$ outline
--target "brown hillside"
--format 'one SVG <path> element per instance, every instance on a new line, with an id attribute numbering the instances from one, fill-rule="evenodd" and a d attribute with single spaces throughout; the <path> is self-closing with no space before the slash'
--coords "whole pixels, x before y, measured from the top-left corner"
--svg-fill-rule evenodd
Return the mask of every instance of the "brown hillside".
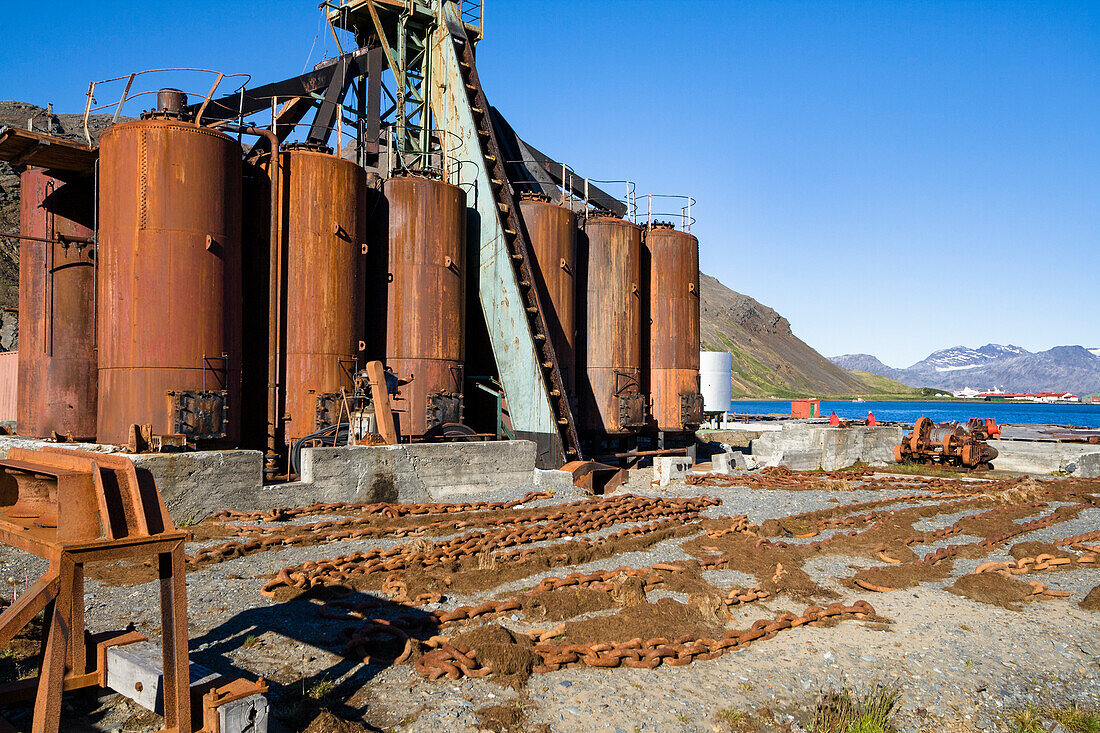
<path id="1" fill-rule="evenodd" d="M 735 395 L 750 396 L 853 395 L 866 394 L 871 390 L 852 374 L 832 363 L 794 335 L 786 318 L 752 298 L 729 289 L 713 277 L 700 273 L 701 305 L 701 342 L 704 350 L 727 351 L 733 353 L 733 389 Z"/>

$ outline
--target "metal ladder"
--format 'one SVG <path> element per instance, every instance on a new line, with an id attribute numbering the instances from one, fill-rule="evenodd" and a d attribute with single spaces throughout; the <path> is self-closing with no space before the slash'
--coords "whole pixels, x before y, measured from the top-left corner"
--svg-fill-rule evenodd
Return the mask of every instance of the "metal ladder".
<path id="1" fill-rule="evenodd" d="M 518 211 L 491 120 L 488 114 L 489 106 L 478 77 L 471 43 L 456 38 L 454 42 L 465 90 L 476 125 L 486 171 L 489 175 L 497 212 L 506 238 L 514 275 L 524 301 L 524 305 L 564 453 L 566 462 L 581 459 L 580 443 L 568 396 L 565 391 L 556 355 L 548 335 L 549 332 L 531 272 L 532 255 L 528 236 Z"/>

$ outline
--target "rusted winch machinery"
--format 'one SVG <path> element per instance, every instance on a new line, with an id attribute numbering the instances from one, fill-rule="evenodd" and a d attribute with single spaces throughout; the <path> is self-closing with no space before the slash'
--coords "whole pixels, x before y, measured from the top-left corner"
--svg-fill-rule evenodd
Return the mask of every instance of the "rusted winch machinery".
<path id="1" fill-rule="evenodd" d="M 933 423 L 928 417 L 920 417 L 915 423 L 913 431 L 905 436 L 900 444 L 895 447 L 895 459 L 898 463 L 907 462 L 944 465 L 967 469 L 991 469 L 991 462 L 998 456 L 998 451 L 984 442 L 1000 432 L 994 422 L 972 419 L 964 426 L 957 423 Z"/>
<path id="2" fill-rule="evenodd" d="M 482 27 L 450 0 L 393 6 L 350 0 L 328 15 L 335 28 L 351 32 L 365 45 L 294 79 L 215 96 L 224 73 L 201 98 L 170 88 L 137 92 L 145 71 L 125 77 L 121 100 L 95 109 L 91 86 L 87 110 L 108 109 L 116 117 L 95 145 L 86 125 L 86 146 L 32 131 L 0 130 L 0 158 L 22 166 L 20 395 L 18 429 L 22 435 L 128 445 L 132 450 L 255 449 L 266 452 L 268 478 L 292 475 L 296 450 L 308 445 L 382 441 L 367 363 L 382 362 L 399 441 L 525 437 L 538 445 L 538 466 L 551 467 L 593 456 L 639 456 L 672 436 L 686 447 L 701 417 L 699 366 L 698 240 L 691 234 L 690 202 L 675 226 L 641 214 L 636 197 L 614 198 L 523 142 L 484 97 L 472 53 Z M 396 60 L 378 39 L 415 35 L 432 52 Z M 420 105 L 386 109 L 382 94 L 411 81 L 433 96 L 398 89 Z M 157 99 L 138 119 L 120 118 L 126 102 Z"/>

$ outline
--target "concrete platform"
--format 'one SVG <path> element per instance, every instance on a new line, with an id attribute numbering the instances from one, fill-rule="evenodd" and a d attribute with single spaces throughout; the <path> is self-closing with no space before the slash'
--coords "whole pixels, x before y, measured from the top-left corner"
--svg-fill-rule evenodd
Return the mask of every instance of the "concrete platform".
<path id="1" fill-rule="evenodd" d="M 998 470 L 1047 475 L 1055 473 L 1062 473 L 1076 477 L 1087 478 L 1100 477 L 1100 446 L 1092 444 L 1070 443 L 1056 443 L 1047 441 L 991 440 L 987 442 L 998 451 L 998 456 L 993 462 L 994 469 Z"/>
<path id="2" fill-rule="evenodd" d="M 263 486 L 261 452 L 238 450 L 125 455 L 153 477 L 175 522 L 197 522 L 219 509 L 262 510 L 285 506 L 302 506 L 317 502 L 336 503 L 411 502 L 465 500 L 493 500 L 495 494 L 517 489 L 572 489 L 571 475 L 561 471 L 545 471 L 535 468 L 536 447 L 533 442 L 521 440 L 467 443 L 426 443 L 392 446 L 346 446 L 302 449 L 301 481 Z M 32 448 L 43 445 L 118 453 L 119 447 L 90 444 L 60 444 L 24 438 L 0 436 L 0 459 L 12 445 Z"/>
<path id="3" fill-rule="evenodd" d="M 861 462 L 873 465 L 889 465 L 894 463 L 894 448 L 902 439 L 902 428 L 894 426 L 878 426 L 874 427 L 856 426 L 845 428 L 798 423 L 785 423 L 781 430 L 763 433 L 751 442 L 751 453 L 766 466 L 784 465 L 793 470 L 836 470 Z"/>

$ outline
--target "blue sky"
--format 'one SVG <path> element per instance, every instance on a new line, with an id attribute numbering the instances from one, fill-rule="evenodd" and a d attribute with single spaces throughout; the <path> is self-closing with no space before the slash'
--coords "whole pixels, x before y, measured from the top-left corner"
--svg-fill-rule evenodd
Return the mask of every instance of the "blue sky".
<path id="1" fill-rule="evenodd" d="M 635 180 L 640 193 L 694 194 L 703 270 L 789 317 L 796 334 L 823 353 L 870 352 L 894 366 L 906 366 L 935 349 L 957 344 L 1012 343 L 1034 350 L 1065 344 L 1100 345 L 1100 2 L 690 2 L 528 2 L 487 0 L 486 37 L 479 49 L 479 71 L 489 98 L 527 140 L 592 178 Z M 81 110 L 87 82 L 146 67 L 197 66 L 252 73 L 255 84 L 290 76 L 336 50 L 314 4 L 307 1 L 253 3 L 193 1 L 188 3 L 56 2 L 46 27 L 34 3 L 7 9 L 9 26 L 28 30 L 0 46 L 0 98 L 53 103 L 60 112 Z"/>

